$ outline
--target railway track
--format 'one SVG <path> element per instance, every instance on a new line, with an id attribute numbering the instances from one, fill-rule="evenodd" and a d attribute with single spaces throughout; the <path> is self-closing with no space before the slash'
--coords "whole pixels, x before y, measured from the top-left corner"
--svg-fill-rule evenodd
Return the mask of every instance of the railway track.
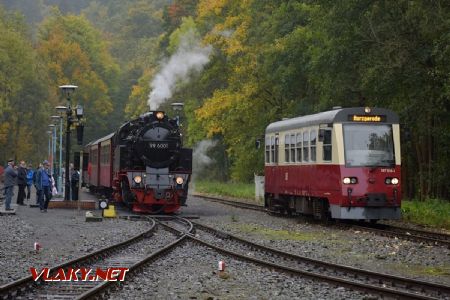
<path id="1" fill-rule="evenodd" d="M 213 228 L 194 222 L 196 237 L 188 236 L 192 239 L 204 245 L 226 254 L 279 270 L 279 271 L 320 280 L 336 285 L 384 296 L 405 299 L 450 299 L 450 286 L 443 285 L 396 276 L 389 275 L 325 262 L 304 257 L 266 247 Z"/>
<path id="2" fill-rule="evenodd" d="M 425 243 L 433 245 L 440 245 L 450 248 L 450 234 L 438 233 L 429 231 L 413 229 L 382 224 L 358 223 L 340 223 L 340 226 L 355 229 L 373 232 L 381 236 L 394 237 L 421 243 Z M 257 211 L 261 211 L 266 212 L 265 208 L 259 205 L 239 202 L 238 201 L 223 199 L 219 197 L 215 197 L 196 194 L 193 196 L 210 201 L 245 209 L 249 209 Z"/>
<path id="3" fill-rule="evenodd" d="M 83 267 L 91 269 L 117 267 L 129 269 L 129 275 L 133 275 L 139 268 L 163 255 L 184 241 L 186 235 L 182 234 L 180 237 L 169 243 L 165 242 L 157 246 L 158 249 L 150 254 L 146 253 L 146 246 L 150 240 L 155 244 L 153 236 L 158 227 L 156 221 L 152 218 L 147 218 L 151 223 L 151 228 L 145 232 L 125 241 L 99 250 L 89 254 L 54 267 L 50 269 L 50 276 L 54 276 L 59 269 L 67 270 L 71 268 Z M 118 281 L 70 281 L 46 282 L 41 279 L 34 281 L 32 276 L 28 276 L 0 287 L 0 299 L 88 299 L 99 294 L 104 297 L 108 294 L 109 290 Z M 191 232 L 193 228 L 189 221 L 185 221 L 187 228 L 186 232 Z"/>
<path id="4" fill-rule="evenodd" d="M 350 226 L 354 229 L 359 229 L 373 232 L 383 236 L 394 237 L 417 242 L 421 242 L 433 245 L 441 245 L 450 248 L 450 235 L 442 233 L 433 232 L 422 230 L 413 229 L 382 224 L 359 224 L 353 225 Z"/>

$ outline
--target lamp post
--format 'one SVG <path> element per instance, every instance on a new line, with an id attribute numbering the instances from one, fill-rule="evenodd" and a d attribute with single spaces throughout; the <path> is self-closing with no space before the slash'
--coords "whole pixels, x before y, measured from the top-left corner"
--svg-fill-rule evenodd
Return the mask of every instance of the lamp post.
<path id="1" fill-rule="evenodd" d="M 65 169 L 65 193 L 64 200 L 70 200 L 70 177 L 69 173 L 70 155 L 70 127 L 72 123 L 71 96 L 77 87 L 78 86 L 72 85 L 63 85 L 59 87 L 65 96 L 67 100 L 67 105 L 66 114 L 67 118 L 66 139 L 66 146 Z"/>
<path id="2" fill-rule="evenodd" d="M 48 149 L 48 160 L 50 160 L 51 148 L 51 137 L 52 131 L 48 130 L 49 131 L 46 131 L 49 136 Z"/>
<path id="3" fill-rule="evenodd" d="M 51 146 L 51 150 L 50 161 L 51 171 L 53 175 L 54 173 L 55 164 L 55 160 L 56 144 L 56 126 L 53 124 L 49 124 L 48 126 L 51 130 L 51 142 L 52 140 Z"/>
<path id="4" fill-rule="evenodd" d="M 51 117 L 54 121 L 56 126 L 58 121 L 59 123 L 59 152 L 58 167 L 57 171 L 58 179 L 58 189 L 61 193 L 63 189 L 62 186 L 62 126 L 63 120 L 62 116 L 58 115 L 55 115 Z M 58 106 L 54 108 L 59 112 L 60 112 L 59 108 L 63 107 L 64 112 L 67 108 L 64 106 Z"/>
<path id="5" fill-rule="evenodd" d="M 184 105 L 184 103 L 176 102 L 178 103 L 173 103 L 171 104 L 172 108 L 176 114 L 177 122 L 179 126 L 180 124 L 180 114 L 183 109 Z"/>

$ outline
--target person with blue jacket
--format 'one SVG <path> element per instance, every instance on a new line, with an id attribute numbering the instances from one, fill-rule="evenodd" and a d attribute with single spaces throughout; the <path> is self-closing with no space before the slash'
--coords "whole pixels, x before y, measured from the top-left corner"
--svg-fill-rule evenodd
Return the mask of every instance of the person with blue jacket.
<path id="1" fill-rule="evenodd" d="M 26 197 L 28 202 L 30 200 L 31 194 L 31 188 L 33 184 L 33 180 L 35 171 L 33 170 L 32 165 L 33 164 L 29 164 L 27 170 L 26 180 L 27 186 L 27 195 Z"/>
<path id="2" fill-rule="evenodd" d="M 49 170 L 49 163 L 46 159 L 43 163 L 43 168 L 41 168 L 37 171 L 36 176 L 36 180 L 35 184 L 37 191 L 38 189 L 39 200 L 39 204 L 41 212 L 47 212 L 48 204 L 51 198 L 51 182 Z M 44 195 L 45 197 L 45 202 L 44 199 Z"/>

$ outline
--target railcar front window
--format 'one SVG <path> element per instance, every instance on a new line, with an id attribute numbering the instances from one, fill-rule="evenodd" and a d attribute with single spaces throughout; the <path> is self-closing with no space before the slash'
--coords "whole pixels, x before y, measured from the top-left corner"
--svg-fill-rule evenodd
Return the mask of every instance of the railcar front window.
<path id="1" fill-rule="evenodd" d="M 346 165 L 350 167 L 357 166 L 371 166 L 375 167 L 380 166 L 395 166 L 395 160 L 392 127 L 391 125 L 379 125 L 357 124 L 344 124 L 344 141 Z"/>

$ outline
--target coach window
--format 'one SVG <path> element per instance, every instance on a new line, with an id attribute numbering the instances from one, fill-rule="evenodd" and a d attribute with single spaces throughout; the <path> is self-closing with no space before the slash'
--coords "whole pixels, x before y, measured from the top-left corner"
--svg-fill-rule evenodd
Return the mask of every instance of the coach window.
<path id="1" fill-rule="evenodd" d="M 290 147 L 291 155 L 290 153 L 291 162 L 295 162 L 296 161 L 295 152 L 295 147 L 296 143 L 295 138 L 295 134 L 291 134 L 290 139 L 291 145 L 290 143 Z"/>
<path id="2" fill-rule="evenodd" d="M 270 137 L 266 137 L 265 142 L 265 161 L 266 163 L 270 163 Z"/>
<path id="3" fill-rule="evenodd" d="M 279 139 L 277 136 L 275 139 L 275 161 L 273 162 L 278 163 L 278 159 L 279 147 Z"/>
<path id="4" fill-rule="evenodd" d="M 287 133 L 285 136 L 285 162 L 289 162 L 290 160 L 289 156 L 290 150 L 290 137 Z"/>
<path id="5" fill-rule="evenodd" d="M 309 160 L 309 131 L 304 131 L 303 134 L 303 160 L 304 162 L 308 162 Z"/>
<path id="6" fill-rule="evenodd" d="M 275 161 L 275 138 L 273 137 L 271 137 L 271 162 L 274 163 Z"/>
<path id="7" fill-rule="evenodd" d="M 314 162 L 316 161 L 316 141 L 317 137 L 316 130 L 312 130 L 310 133 L 310 151 L 311 161 Z"/>
<path id="8" fill-rule="evenodd" d="M 302 135 L 301 133 L 297 133 L 296 138 L 296 158 L 297 162 L 301 162 L 302 160 Z"/>
<path id="9" fill-rule="evenodd" d="M 326 130 L 324 131 L 323 148 L 323 160 L 326 161 L 331 161 L 332 159 L 332 146 L 331 135 L 332 131 L 330 130 Z"/>

